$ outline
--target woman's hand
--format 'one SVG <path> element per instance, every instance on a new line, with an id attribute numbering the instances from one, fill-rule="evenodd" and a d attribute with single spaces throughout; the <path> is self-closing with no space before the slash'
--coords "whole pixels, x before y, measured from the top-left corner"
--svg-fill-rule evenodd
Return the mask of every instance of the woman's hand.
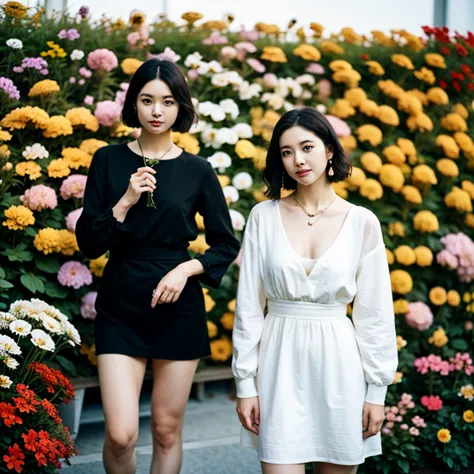
<path id="1" fill-rule="evenodd" d="M 142 167 L 137 169 L 137 172 L 131 175 L 128 188 L 126 192 L 121 199 L 121 200 L 125 207 L 131 207 L 137 203 L 140 198 L 142 193 L 147 192 L 153 192 L 156 188 L 156 179 L 153 175 L 157 173 L 152 167 Z"/>
<path id="2" fill-rule="evenodd" d="M 257 435 L 259 434 L 260 413 L 259 406 L 259 398 L 257 395 L 256 397 L 246 398 L 237 398 L 237 405 L 236 410 L 238 414 L 239 419 L 243 427 L 249 431 Z"/>
<path id="3" fill-rule="evenodd" d="M 384 407 L 383 405 L 377 405 L 366 402 L 365 401 L 363 411 L 363 440 L 375 435 L 380 432 L 383 422 L 385 418 Z"/>
<path id="4" fill-rule="evenodd" d="M 165 276 L 159 283 L 153 293 L 151 305 L 153 309 L 157 303 L 161 304 L 166 303 L 173 303 L 177 301 L 187 282 L 189 275 L 188 271 L 181 264 L 165 275 Z"/>

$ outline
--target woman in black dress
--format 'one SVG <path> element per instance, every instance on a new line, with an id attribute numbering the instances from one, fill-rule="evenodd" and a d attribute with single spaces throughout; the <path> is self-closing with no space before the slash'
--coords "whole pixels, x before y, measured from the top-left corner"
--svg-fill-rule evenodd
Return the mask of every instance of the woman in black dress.
<path id="1" fill-rule="evenodd" d="M 110 257 L 102 279 L 96 304 L 97 315 L 95 329 L 99 378 L 105 418 L 106 432 L 103 454 L 105 471 L 109 474 L 127 474 L 136 472 L 135 444 L 138 436 L 139 397 L 148 358 L 153 360 L 152 429 L 154 446 L 151 473 L 172 474 L 179 472 L 182 454 L 181 434 L 185 408 L 199 358 L 210 355 L 204 301 L 200 282 L 217 288 L 223 275 L 239 252 L 239 242 L 235 239 L 226 202 L 214 170 L 205 159 L 189 154 L 173 144 L 171 131 L 189 131 L 196 115 L 186 82 L 177 66 L 169 61 L 149 60 L 138 69 L 130 82 L 122 115 L 124 123 L 132 127 L 143 127 L 140 138 L 130 143 L 99 148 L 92 161 L 85 192 L 83 211 L 76 228 L 78 244 L 85 257 L 96 258 L 109 251 Z M 198 231 L 195 219 L 197 211 L 203 216 L 209 250 L 191 260 L 187 250 L 189 243 L 197 237 Z"/>

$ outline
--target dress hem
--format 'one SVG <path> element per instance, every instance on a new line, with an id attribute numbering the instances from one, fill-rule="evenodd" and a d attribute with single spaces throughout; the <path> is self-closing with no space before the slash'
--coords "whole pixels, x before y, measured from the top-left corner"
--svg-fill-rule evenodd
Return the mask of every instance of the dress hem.
<path id="1" fill-rule="evenodd" d="M 145 354 L 136 354 L 138 353 L 133 354 L 117 351 L 104 351 L 96 354 L 97 356 L 109 354 L 123 355 L 135 358 L 140 358 L 162 360 L 177 361 L 181 361 L 194 360 L 207 357 L 211 356 L 211 352 L 198 355 L 178 357 L 162 356 L 151 355 Z"/>

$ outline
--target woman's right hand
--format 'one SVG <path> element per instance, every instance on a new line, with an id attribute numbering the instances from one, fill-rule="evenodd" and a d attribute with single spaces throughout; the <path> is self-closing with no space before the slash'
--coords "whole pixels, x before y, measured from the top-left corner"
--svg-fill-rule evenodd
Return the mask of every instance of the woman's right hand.
<path id="1" fill-rule="evenodd" d="M 246 398 L 237 398 L 237 405 L 236 410 L 238 414 L 239 419 L 243 427 L 249 431 L 257 435 L 259 434 L 260 413 L 259 402 L 259 398 L 257 395 L 256 397 Z"/>
<path id="2" fill-rule="evenodd" d="M 126 192 L 121 199 L 122 203 L 127 207 L 131 207 L 137 203 L 140 198 L 142 193 L 147 192 L 153 192 L 156 188 L 156 179 L 153 175 L 157 173 L 152 167 L 142 167 L 137 169 L 137 172 L 131 175 L 128 188 Z"/>

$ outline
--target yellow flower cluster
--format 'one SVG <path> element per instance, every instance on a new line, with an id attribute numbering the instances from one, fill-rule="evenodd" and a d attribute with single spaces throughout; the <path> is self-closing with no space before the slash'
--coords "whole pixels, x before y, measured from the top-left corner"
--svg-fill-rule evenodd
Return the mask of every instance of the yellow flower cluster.
<path id="1" fill-rule="evenodd" d="M 266 164 L 266 158 L 267 152 L 264 148 L 258 147 L 256 147 L 255 153 L 252 159 L 255 167 L 258 171 L 261 171 L 265 168 Z"/>
<path id="2" fill-rule="evenodd" d="M 437 217 L 430 211 L 424 210 L 418 212 L 414 217 L 413 222 L 414 228 L 421 233 L 425 233 L 436 232 L 439 230 L 439 223 Z"/>
<path id="3" fill-rule="evenodd" d="M 447 301 L 448 305 L 455 307 L 459 306 L 461 299 L 460 294 L 455 290 L 449 290 L 447 294 Z"/>
<path id="4" fill-rule="evenodd" d="M 198 154 L 200 150 L 199 142 L 195 136 L 189 133 L 172 132 L 173 141 L 177 146 L 181 148 L 185 151 L 192 154 Z"/>
<path id="5" fill-rule="evenodd" d="M 414 249 L 414 250 L 416 257 L 416 264 L 421 267 L 426 267 L 431 266 L 431 265 L 433 261 L 433 254 L 430 248 L 425 246 L 419 246 Z"/>
<path id="6" fill-rule="evenodd" d="M 437 439 L 442 443 L 449 443 L 451 440 L 451 434 L 449 430 L 447 429 L 440 429 L 437 433 Z"/>
<path id="7" fill-rule="evenodd" d="M 454 208 L 460 212 L 472 212 L 473 208 L 471 198 L 468 192 L 456 186 L 454 186 L 450 192 L 445 196 L 444 201 L 447 207 Z"/>
<path id="8" fill-rule="evenodd" d="M 397 100 L 406 92 L 392 80 L 381 80 L 377 82 L 377 84 L 378 88 L 387 96 Z"/>
<path id="9" fill-rule="evenodd" d="M 398 351 L 399 351 L 407 345 L 407 342 L 408 341 L 404 340 L 402 336 L 397 336 L 396 340 L 397 342 L 397 347 Z"/>
<path id="10" fill-rule="evenodd" d="M 449 177 L 457 177 L 459 174 L 459 169 L 455 162 L 450 159 L 444 158 L 441 159 L 436 162 L 436 166 L 439 172 L 443 175 Z"/>
<path id="11" fill-rule="evenodd" d="M 89 154 L 83 151 L 79 148 L 68 147 L 63 149 L 61 153 L 67 166 L 71 169 L 75 169 L 76 170 L 82 167 L 89 168 L 92 158 Z"/>
<path id="12" fill-rule="evenodd" d="M 200 13 L 192 11 L 190 11 L 182 14 L 181 18 L 188 23 L 192 25 L 193 24 L 203 18 L 203 15 Z"/>
<path id="13" fill-rule="evenodd" d="M 43 132 L 43 136 L 47 138 L 56 138 L 59 136 L 67 136 L 72 134 L 73 132 L 72 124 L 66 117 L 57 115 L 50 117 Z"/>
<path id="14" fill-rule="evenodd" d="M 306 44 L 301 44 L 292 51 L 294 55 L 308 61 L 319 61 L 321 57 L 321 54 L 317 48 L 312 45 Z"/>
<path id="15" fill-rule="evenodd" d="M 416 255 L 413 249 L 406 245 L 398 246 L 394 251 L 394 255 L 397 262 L 405 266 L 413 265 L 416 261 Z"/>
<path id="16" fill-rule="evenodd" d="M 365 197 L 371 201 L 374 201 L 383 198 L 383 189 L 381 185 L 377 180 L 369 178 L 365 180 L 363 184 L 359 187 L 359 192 L 361 196 Z"/>
<path id="17" fill-rule="evenodd" d="M 212 30 L 222 31 L 227 28 L 228 24 L 224 21 L 220 20 L 211 20 L 205 22 L 199 26 L 203 29 Z"/>
<path id="18" fill-rule="evenodd" d="M 466 132 L 467 128 L 467 124 L 464 118 L 459 115 L 460 114 L 454 113 L 449 113 L 441 119 L 440 123 L 442 127 L 450 131 L 455 132 Z"/>
<path id="19" fill-rule="evenodd" d="M 315 22 L 311 22 L 310 25 L 310 29 L 315 33 L 314 36 L 317 37 L 321 37 L 324 30 L 324 26 L 322 24 Z"/>
<path id="20" fill-rule="evenodd" d="M 340 34 L 345 42 L 353 44 L 358 44 L 362 43 L 363 39 L 363 37 L 355 32 L 353 28 L 349 27 L 345 27 L 341 30 Z"/>
<path id="21" fill-rule="evenodd" d="M 60 88 L 57 82 L 49 79 L 45 79 L 38 82 L 33 85 L 29 91 L 28 96 L 32 97 L 39 96 L 45 96 L 54 93 L 59 92 Z"/>
<path id="22" fill-rule="evenodd" d="M 379 62 L 372 60 L 366 62 L 367 65 L 370 73 L 376 76 L 382 76 L 385 74 L 385 70 Z"/>
<path id="23" fill-rule="evenodd" d="M 265 46 L 262 53 L 260 57 L 262 60 L 266 60 L 275 63 L 287 63 L 287 58 L 285 54 L 282 49 L 276 46 Z"/>
<path id="24" fill-rule="evenodd" d="M 108 145 L 108 143 L 104 141 L 95 139 L 91 138 L 93 139 L 87 139 L 82 141 L 79 147 L 80 149 L 81 150 L 90 155 L 93 156 L 97 150 L 103 147 Z"/>
<path id="25" fill-rule="evenodd" d="M 429 66 L 444 69 L 446 68 L 446 65 L 444 57 L 439 54 L 435 53 L 426 53 L 424 57 L 426 62 Z"/>
<path id="26" fill-rule="evenodd" d="M 255 28 L 258 32 L 263 33 L 269 35 L 278 35 L 280 32 L 280 28 L 275 24 L 268 24 L 263 22 L 260 22 L 256 23 Z"/>
<path id="27" fill-rule="evenodd" d="M 122 123 L 119 123 L 110 134 L 114 137 L 125 137 L 130 135 L 135 129 L 127 126 Z"/>
<path id="28" fill-rule="evenodd" d="M 355 115 L 356 111 L 347 100 L 343 99 L 337 99 L 334 104 L 329 110 L 331 114 L 343 119 L 347 118 L 351 116 Z"/>
<path id="29" fill-rule="evenodd" d="M 242 159 L 253 158 L 257 152 L 257 148 L 253 145 L 253 143 L 248 140 L 240 139 L 235 146 L 235 151 L 238 157 Z"/>
<path id="30" fill-rule="evenodd" d="M 405 185 L 401 190 L 401 193 L 405 200 L 406 201 L 413 204 L 420 204 L 424 201 L 423 200 L 422 196 L 419 190 L 414 186 L 409 185 Z"/>
<path id="31" fill-rule="evenodd" d="M 27 15 L 28 8 L 21 3 L 16 1 L 10 1 L 6 3 L 1 7 L 7 17 L 8 16 L 17 19 L 17 20 L 25 18 Z"/>
<path id="32" fill-rule="evenodd" d="M 121 66 L 123 72 L 127 75 L 133 75 L 137 70 L 143 63 L 144 62 L 135 58 L 127 58 L 122 61 Z"/>
<path id="33" fill-rule="evenodd" d="M 371 32 L 373 39 L 373 43 L 382 45 L 388 47 L 392 47 L 396 45 L 396 43 L 383 32 L 378 30 L 373 30 Z"/>
<path id="34" fill-rule="evenodd" d="M 1 126 L 0 128 L 0 141 L 9 141 L 12 139 L 12 135 L 8 132 L 1 129 Z"/>
<path id="35" fill-rule="evenodd" d="M 43 51 L 39 54 L 43 57 L 47 57 L 48 56 L 52 58 L 63 58 L 67 57 L 67 54 L 65 50 L 57 44 L 52 41 L 48 41 L 47 45 L 50 49 L 47 51 Z"/>
<path id="36" fill-rule="evenodd" d="M 25 162 L 21 162 L 17 164 L 15 168 L 15 172 L 20 176 L 28 176 L 30 180 L 34 180 L 38 179 L 41 175 L 41 168 L 38 164 L 33 161 L 27 161 Z"/>
<path id="37" fill-rule="evenodd" d="M 409 304 L 407 300 L 403 299 L 398 299 L 394 301 L 394 313 L 397 315 L 403 314 L 407 314 L 409 310 Z"/>
<path id="38" fill-rule="evenodd" d="M 434 74 L 430 69 L 423 67 L 419 70 L 414 72 L 415 77 L 420 80 L 425 82 L 431 85 L 435 83 L 436 79 L 435 75 Z"/>
<path id="39" fill-rule="evenodd" d="M 48 166 L 48 176 L 54 178 L 62 178 L 68 176 L 71 172 L 71 171 L 65 159 L 61 158 L 52 160 Z"/>
<path id="40" fill-rule="evenodd" d="M 433 345 L 437 347 L 442 347 L 448 343 L 449 339 L 446 334 L 445 330 L 443 328 L 439 328 L 434 331 L 434 332 L 432 336 L 428 339 L 428 343 Z"/>
<path id="41" fill-rule="evenodd" d="M 467 410 L 463 412 L 463 420 L 468 423 L 473 423 L 474 421 L 474 412 L 471 410 Z"/>
<path id="42" fill-rule="evenodd" d="M 398 166 L 391 164 L 384 164 L 381 169 L 379 175 L 380 183 L 384 186 L 391 188 L 393 191 L 398 192 L 403 188 L 404 182 L 404 177 L 402 172 Z"/>
<path id="43" fill-rule="evenodd" d="M 64 255 L 73 255 L 75 251 L 79 251 L 75 234 L 65 229 L 59 230 L 51 228 L 45 228 L 40 230 L 34 239 L 33 243 L 36 249 L 42 252 L 46 255 L 52 253 L 61 253 Z"/>
<path id="44" fill-rule="evenodd" d="M 383 138 L 383 134 L 381 130 L 377 126 L 370 124 L 366 124 L 368 125 L 363 125 L 357 128 L 355 132 L 359 141 L 363 142 L 368 141 L 372 147 L 378 146 L 382 142 Z"/>
<path id="45" fill-rule="evenodd" d="M 28 208 L 22 205 L 17 206 L 12 206 L 4 211 L 5 217 L 8 219 L 1 224 L 7 227 L 11 230 L 24 230 L 27 226 L 35 224 L 35 219 L 32 211 Z"/>
<path id="46" fill-rule="evenodd" d="M 334 60 L 329 63 L 329 67 L 333 72 L 333 80 L 338 83 L 343 83 L 349 88 L 356 88 L 361 80 L 361 76 L 357 71 L 353 69 L 352 65 L 348 62 L 343 60 Z"/>
<path id="47" fill-rule="evenodd" d="M 341 55 L 344 53 L 344 49 L 338 44 L 334 42 L 330 41 L 323 41 L 319 44 L 323 52 L 327 54 L 332 54 Z"/>
<path id="48" fill-rule="evenodd" d="M 224 362 L 228 360 L 232 355 L 233 348 L 231 341 L 225 338 L 221 338 L 210 342 L 210 346 L 211 350 L 211 359 L 215 361 Z"/>
<path id="49" fill-rule="evenodd" d="M 220 319 L 220 322 L 224 329 L 231 331 L 233 329 L 234 325 L 235 317 L 234 313 L 230 312 L 225 312 Z"/>
<path id="50" fill-rule="evenodd" d="M 413 282 L 412 278 L 410 274 L 404 270 L 395 270 L 390 273 L 391 284 L 392 290 L 395 294 L 396 293 L 404 295 L 412 291 L 413 286 Z"/>
<path id="51" fill-rule="evenodd" d="M 102 277 L 106 265 L 108 261 L 108 259 L 106 255 L 102 255 L 102 256 L 96 259 L 90 260 L 89 264 L 89 268 L 92 274 L 97 277 Z"/>
<path id="52" fill-rule="evenodd" d="M 50 118 L 48 114 L 43 109 L 36 107 L 27 106 L 25 107 L 15 109 L 10 112 L 0 121 L 0 125 L 10 130 L 19 129 L 24 129 L 28 123 L 32 123 L 37 128 L 42 129 L 46 128 Z"/>
<path id="53" fill-rule="evenodd" d="M 427 185 L 429 184 L 434 185 L 438 182 L 435 174 L 433 170 L 427 165 L 422 164 L 415 167 L 412 174 L 412 180 L 414 184 L 420 184 Z"/>
<path id="54" fill-rule="evenodd" d="M 393 222 L 388 225 L 388 231 L 390 236 L 397 236 L 404 237 L 405 235 L 405 227 L 403 223 L 401 222 Z"/>
<path id="55" fill-rule="evenodd" d="M 84 128 L 93 132 L 97 132 L 99 128 L 99 123 L 96 117 L 92 114 L 90 110 L 84 107 L 77 107 L 71 109 L 66 112 L 65 118 L 70 122 L 72 126 L 84 126 Z"/>
<path id="56" fill-rule="evenodd" d="M 415 68 L 410 58 L 407 56 L 403 54 L 393 54 L 391 58 L 392 62 L 397 65 L 401 67 L 409 70 L 413 70 Z"/>
<path id="57" fill-rule="evenodd" d="M 447 105 L 449 102 L 449 97 L 445 91 L 442 88 L 436 87 L 428 89 L 427 94 L 426 94 L 429 101 L 435 104 L 440 105 Z"/>
<path id="58" fill-rule="evenodd" d="M 366 152 L 361 156 L 360 161 L 364 169 L 369 172 L 378 175 L 382 166 L 382 160 L 376 153 L 372 152 Z"/>

